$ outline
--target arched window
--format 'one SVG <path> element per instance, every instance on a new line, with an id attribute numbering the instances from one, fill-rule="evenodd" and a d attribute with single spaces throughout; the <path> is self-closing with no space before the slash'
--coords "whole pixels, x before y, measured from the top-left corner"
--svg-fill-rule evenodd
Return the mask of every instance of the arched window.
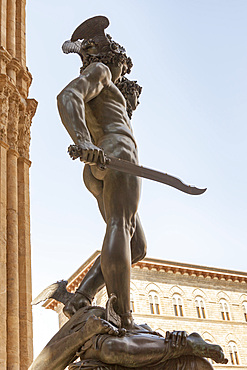
<path id="1" fill-rule="evenodd" d="M 150 310 L 151 314 L 160 314 L 160 309 L 159 298 L 157 292 L 153 291 L 149 292 L 149 298 Z"/>
<path id="2" fill-rule="evenodd" d="M 205 304 L 203 299 L 201 298 L 203 297 L 198 296 L 195 298 L 195 302 L 197 313 L 198 318 L 204 318 L 205 320 L 206 316 L 205 309 Z"/>
<path id="3" fill-rule="evenodd" d="M 238 365 L 240 364 L 239 359 L 238 350 L 235 342 L 231 341 L 228 345 L 230 357 L 231 363 L 233 365 Z"/>
<path id="4" fill-rule="evenodd" d="M 247 301 L 243 302 L 242 306 L 245 320 L 247 323 L 247 302 L 245 302 Z"/>
<path id="5" fill-rule="evenodd" d="M 132 292 L 130 294 L 130 308 L 132 312 L 135 312 L 135 305 L 134 296 Z"/>
<path id="6" fill-rule="evenodd" d="M 223 320 L 229 321 L 230 319 L 230 315 L 229 306 L 226 300 L 225 299 L 221 299 L 220 302 L 221 315 Z"/>
<path id="7" fill-rule="evenodd" d="M 173 304 L 175 316 L 184 316 L 183 304 L 181 296 L 178 294 L 174 294 L 173 297 Z"/>

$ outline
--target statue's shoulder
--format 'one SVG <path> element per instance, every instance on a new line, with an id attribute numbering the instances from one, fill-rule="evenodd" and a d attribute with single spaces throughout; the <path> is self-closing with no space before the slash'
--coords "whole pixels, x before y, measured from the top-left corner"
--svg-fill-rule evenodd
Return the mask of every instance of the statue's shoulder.
<path id="1" fill-rule="evenodd" d="M 100 80 L 104 83 L 109 83 L 111 80 L 111 72 L 108 66 L 101 62 L 93 62 L 84 69 L 81 74 L 83 76 L 87 76 L 89 75 Z"/>

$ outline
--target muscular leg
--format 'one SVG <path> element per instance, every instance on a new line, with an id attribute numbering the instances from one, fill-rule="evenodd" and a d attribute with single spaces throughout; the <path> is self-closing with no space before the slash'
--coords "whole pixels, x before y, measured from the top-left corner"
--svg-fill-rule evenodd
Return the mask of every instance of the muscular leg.
<path id="1" fill-rule="evenodd" d="M 84 278 L 77 290 L 77 292 L 81 292 L 81 294 L 76 294 L 72 300 L 66 304 L 64 309 L 64 313 L 69 317 L 73 315 L 79 308 L 85 306 L 89 304 L 98 291 L 102 289 L 105 284 L 101 269 L 100 255 L 96 260 L 94 264 L 88 272 Z M 140 220 L 138 213 L 136 216 L 136 228 L 133 236 L 131 240 L 131 256 L 132 264 L 137 262 L 141 260 L 145 257 L 146 253 L 146 240 L 142 226 Z M 104 220 L 106 221 L 103 200 L 103 181 L 97 179 L 93 176 L 91 171 L 90 166 L 86 165 L 84 169 L 83 178 L 84 178 L 84 182 L 88 190 L 94 195 L 97 200 L 99 209 Z"/>
<path id="2" fill-rule="evenodd" d="M 140 181 L 137 177 L 114 171 L 107 170 L 104 180 L 103 199 L 105 211 L 105 215 L 107 227 L 102 249 L 101 258 L 101 269 L 106 285 L 109 297 L 113 292 L 117 297 L 117 304 L 115 308 L 120 315 L 122 315 L 130 312 L 130 279 L 131 259 L 130 242 L 135 230 L 136 223 L 136 215 L 140 192 Z M 122 320 L 123 325 L 127 328 L 127 319 L 125 324 Z"/>
<path id="3" fill-rule="evenodd" d="M 136 226 L 134 234 L 131 240 L 131 254 L 132 264 L 133 264 L 141 260 L 145 257 L 146 253 L 147 245 L 145 236 L 138 213 L 137 212 L 136 217 Z M 84 169 L 83 176 L 84 182 L 88 190 L 93 194 L 97 201 L 100 212 L 105 222 L 106 222 L 105 214 L 105 210 L 103 200 L 103 181 L 95 178 L 92 173 L 89 165 L 86 165 Z"/>

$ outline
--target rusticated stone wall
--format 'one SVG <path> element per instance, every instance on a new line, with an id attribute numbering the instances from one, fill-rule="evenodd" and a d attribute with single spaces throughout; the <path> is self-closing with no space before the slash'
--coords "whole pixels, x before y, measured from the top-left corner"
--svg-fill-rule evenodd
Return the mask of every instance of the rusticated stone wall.
<path id="1" fill-rule="evenodd" d="M 36 110 L 37 102 L 33 99 L 28 99 L 28 93 L 32 78 L 26 66 L 25 21 L 26 0 L 0 0 L 0 311 L 1 315 L 0 326 L 1 339 L 0 344 L 0 369 L 27 369 L 32 360 L 32 316 L 30 303 L 31 299 L 31 262 L 30 239 L 30 212 L 29 189 L 29 169 L 31 163 L 29 159 L 30 133 L 31 122 Z"/>

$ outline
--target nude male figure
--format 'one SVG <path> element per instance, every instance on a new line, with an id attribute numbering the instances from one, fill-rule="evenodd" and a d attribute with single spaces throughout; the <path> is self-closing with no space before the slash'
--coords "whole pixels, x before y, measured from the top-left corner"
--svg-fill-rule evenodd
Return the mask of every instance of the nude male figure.
<path id="1" fill-rule="evenodd" d="M 130 309 L 130 275 L 131 265 L 144 257 L 146 252 L 146 243 L 144 234 L 137 211 L 140 194 L 141 180 L 135 176 L 108 169 L 102 171 L 96 164 L 104 164 L 104 154 L 123 159 L 138 164 L 138 155 L 137 148 L 126 109 L 126 102 L 123 96 L 115 84 L 125 73 L 130 71 L 132 63 L 125 53 L 123 48 L 99 30 L 100 24 L 109 21 L 104 17 L 94 17 L 84 22 L 72 35 L 72 40 L 77 38 L 84 39 L 79 52 L 83 59 L 84 68 L 80 76 L 71 82 L 58 96 L 58 107 L 62 122 L 76 145 L 81 149 L 81 160 L 86 163 L 84 171 L 84 182 L 89 191 L 94 195 L 97 200 L 100 211 L 106 223 L 106 231 L 101 254 L 71 300 L 65 307 L 65 312 L 69 317 L 76 312 L 79 308 L 90 304 L 91 299 L 105 283 L 109 297 L 113 293 L 117 298 L 115 309 L 121 318 L 122 326 L 127 329 L 133 328 L 133 321 Z M 105 23 L 102 28 L 107 28 Z M 103 63 L 96 60 L 103 60 Z"/>

